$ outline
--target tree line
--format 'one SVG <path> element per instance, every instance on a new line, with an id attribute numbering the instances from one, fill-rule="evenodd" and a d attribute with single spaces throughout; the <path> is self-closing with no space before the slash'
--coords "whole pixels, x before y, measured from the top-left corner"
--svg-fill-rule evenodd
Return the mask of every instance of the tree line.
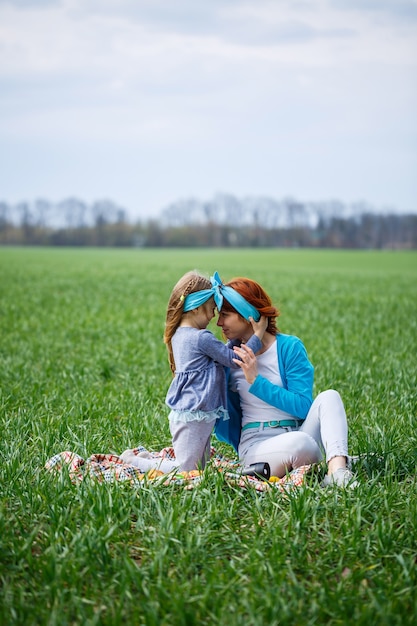
<path id="1" fill-rule="evenodd" d="M 13 205 L 0 201 L 0 245 L 79 246 L 142 247 L 313 247 L 367 249 L 417 249 L 417 214 L 381 213 L 363 202 L 350 207 L 338 201 L 309 203 L 286 199 L 278 201 L 270 198 L 250 198 L 242 199 L 223 194 L 205 202 L 192 199 L 181 200 L 164 209 L 158 218 L 131 221 L 126 210 L 110 200 L 102 200 L 88 204 L 76 198 L 70 198 L 58 203 L 40 200 L 31 203 L 23 202 Z"/>

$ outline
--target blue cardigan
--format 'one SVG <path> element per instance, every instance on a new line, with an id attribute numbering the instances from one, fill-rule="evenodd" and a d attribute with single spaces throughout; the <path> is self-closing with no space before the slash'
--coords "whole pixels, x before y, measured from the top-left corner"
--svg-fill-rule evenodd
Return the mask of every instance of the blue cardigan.
<path id="1" fill-rule="evenodd" d="M 279 368 L 284 387 L 280 387 L 259 375 L 249 389 L 251 393 L 272 406 L 280 409 L 299 419 L 305 419 L 313 401 L 312 393 L 313 389 L 314 369 L 309 359 L 303 343 L 298 337 L 279 333 L 276 337 Z M 221 419 L 217 420 L 214 431 L 217 438 L 233 446 L 237 452 L 240 439 L 242 415 L 239 394 L 231 390 L 228 384 L 228 408 L 230 419 L 226 420 Z M 227 375 L 229 379 L 229 369 Z"/>

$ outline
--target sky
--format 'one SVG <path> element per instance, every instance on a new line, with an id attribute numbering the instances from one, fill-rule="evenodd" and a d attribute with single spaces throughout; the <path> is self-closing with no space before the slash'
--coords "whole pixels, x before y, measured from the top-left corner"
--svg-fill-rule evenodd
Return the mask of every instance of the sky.
<path id="1" fill-rule="evenodd" d="M 135 217 L 155 216 L 172 203 L 189 198 L 208 200 L 221 193 L 244 197 L 292 198 L 312 202 L 335 200 L 348 204 L 364 201 L 378 209 L 417 213 L 417 0 L 0 0 L 0 200 L 13 203 L 44 198 L 55 203 L 72 196 L 88 202 L 109 198 Z"/>

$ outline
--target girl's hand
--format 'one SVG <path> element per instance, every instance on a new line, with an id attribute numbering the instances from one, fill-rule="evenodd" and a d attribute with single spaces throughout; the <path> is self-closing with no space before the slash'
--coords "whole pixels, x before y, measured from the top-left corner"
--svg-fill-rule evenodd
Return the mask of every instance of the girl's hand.
<path id="1" fill-rule="evenodd" d="M 239 365 L 243 371 L 246 379 L 249 384 L 253 384 L 258 374 L 257 364 L 257 360 L 255 355 L 252 349 L 248 348 L 244 343 L 240 347 L 236 346 L 234 347 L 234 351 L 239 357 L 239 359 L 233 359 L 233 361 Z"/>
<path id="2" fill-rule="evenodd" d="M 261 341 L 268 325 L 268 318 L 262 315 L 257 323 L 252 317 L 249 317 L 249 321 L 252 326 L 254 334 L 257 335 Z"/>

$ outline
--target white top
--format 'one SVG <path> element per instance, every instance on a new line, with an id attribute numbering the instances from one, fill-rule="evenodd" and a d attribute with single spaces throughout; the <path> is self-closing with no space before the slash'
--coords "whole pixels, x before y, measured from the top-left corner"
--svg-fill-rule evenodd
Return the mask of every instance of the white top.
<path id="1" fill-rule="evenodd" d="M 232 390 L 239 393 L 242 412 L 242 425 L 252 422 L 260 422 L 293 418 L 294 419 L 293 415 L 274 407 L 249 392 L 250 385 L 246 380 L 243 372 L 239 366 L 239 370 L 230 370 L 230 375 Z M 276 342 L 272 342 L 274 343 L 263 353 L 257 356 L 258 374 L 267 379 L 274 384 L 280 387 L 283 387 L 282 379 L 280 374 Z"/>

